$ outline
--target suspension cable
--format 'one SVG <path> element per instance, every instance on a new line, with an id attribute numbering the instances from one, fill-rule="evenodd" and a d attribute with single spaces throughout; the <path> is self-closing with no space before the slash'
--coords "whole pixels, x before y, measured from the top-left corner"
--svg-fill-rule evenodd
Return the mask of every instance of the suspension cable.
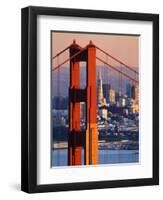
<path id="1" fill-rule="evenodd" d="M 132 80 L 136 83 L 138 83 L 138 80 L 135 79 L 125 73 L 120 71 L 120 70 L 116 68 L 112 65 L 108 63 L 107 63 L 100 58 L 96 57 L 96 59 L 107 65 L 107 66 L 120 73 L 124 76 L 131 80 Z"/>
<path id="2" fill-rule="evenodd" d="M 54 56 L 53 55 L 52 60 L 56 58 L 64 52 L 70 48 L 70 45 L 64 49 Z"/>
<path id="3" fill-rule="evenodd" d="M 54 68 L 52 68 L 52 71 L 54 71 L 60 67 L 64 64 L 68 62 L 70 60 L 71 60 L 81 53 L 86 49 L 87 49 L 87 46 L 89 45 L 86 46 L 72 56 L 64 61 L 60 64 L 58 65 Z"/>
<path id="4" fill-rule="evenodd" d="M 96 48 L 108 56 L 111 57 L 111 58 L 124 66 L 135 73 L 138 74 L 138 71 L 135 70 L 128 65 L 116 58 L 109 53 L 103 50 L 97 46 L 96 47 Z"/>

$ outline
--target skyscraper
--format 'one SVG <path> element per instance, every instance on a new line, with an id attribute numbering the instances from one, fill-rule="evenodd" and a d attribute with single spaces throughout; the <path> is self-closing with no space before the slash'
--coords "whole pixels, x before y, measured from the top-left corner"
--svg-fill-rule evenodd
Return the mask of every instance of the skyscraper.
<path id="1" fill-rule="evenodd" d="M 99 106 L 99 114 L 103 119 L 107 119 L 108 115 L 108 104 L 106 103 L 106 99 L 104 98 L 103 104 L 102 102 Z"/>
<path id="2" fill-rule="evenodd" d="M 109 84 L 103 84 L 103 95 L 107 102 L 109 102 L 109 92 L 111 88 L 111 85 Z"/>
<path id="3" fill-rule="evenodd" d="M 132 88 L 130 83 L 127 83 L 126 86 L 126 93 L 129 98 L 131 98 L 131 88 Z"/>
<path id="4" fill-rule="evenodd" d="M 119 102 L 121 107 L 124 107 L 126 104 L 126 99 L 122 96 L 121 98 L 120 96 Z"/>
<path id="5" fill-rule="evenodd" d="M 101 72 L 98 73 L 97 86 L 97 90 L 98 100 L 98 104 L 101 104 L 102 103 L 104 98 L 103 93 L 103 87 L 102 83 Z"/>
<path id="6" fill-rule="evenodd" d="M 115 90 L 114 90 L 111 88 L 110 87 L 109 94 L 109 103 L 114 104 L 115 102 Z"/>
<path id="7" fill-rule="evenodd" d="M 137 102 L 138 102 L 139 96 L 139 94 L 138 87 L 134 85 L 131 87 L 131 98 L 135 100 Z"/>

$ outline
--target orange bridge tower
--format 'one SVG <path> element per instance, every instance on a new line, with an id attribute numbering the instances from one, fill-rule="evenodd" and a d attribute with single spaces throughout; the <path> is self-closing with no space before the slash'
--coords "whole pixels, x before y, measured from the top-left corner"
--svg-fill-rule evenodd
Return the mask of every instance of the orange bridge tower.
<path id="1" fill-rule="evenodd" d="M 68 165 L 82 165 L 82 147 L 84 147 L 84 164 L 88 165 L 92 164 L 93 165 L 98 164 L 98 140 L 97 117 L 97 110 L 96 79 L 96 49 L 95 45 L 91 42 L 83 49 L 73 41 L 73 44 L 69 48 L 70 54 L 70 58 L 73 57 L 70 61 L 70 77 L 69 100 L 69 122 L 68 145 Z M 86 88 L 82 89 L 80 87 L 80 62 L 86 62 L 86 78 L 87 76 L 86 84 Z M 80 123 L 80 103 L 85 101 L 86 107 L 86 114 L 85 118 L 86 118 L 85 130 L 81 130 Z"/>

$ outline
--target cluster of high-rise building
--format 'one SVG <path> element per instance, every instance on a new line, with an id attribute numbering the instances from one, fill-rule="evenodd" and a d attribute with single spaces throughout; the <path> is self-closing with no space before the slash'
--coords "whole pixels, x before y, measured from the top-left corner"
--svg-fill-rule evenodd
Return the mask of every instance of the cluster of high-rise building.
<path id="1" fill-rule="evenodd" d="M 112 123 L 117 126 L 118 123 L 121 116 L 125 122 L 125 120 L 130 120 L 132 115 L 133 124 L 137 121 L 137 117 L 139 112 L 139 102 L 138 87 L 133 84 L 127 83 L 126 86 L 125 92 L 122 92 L 121 89 L 116 88 L 116 90 L 114 89 L 110 83 L 103 83 L 102 76 L 101 78 L 101 73 L 98 73 L 97 82 L 97 116 L 98 124 L 102 124 L 104 123 L 109 125 L 111 127 Z M 53 99 L 53 103 L 55 106 L 52 112 L 53 126 L 57 127 L 60 126 L 68 127 L 68 104 L 67 97 L 63 98 L 56 97 Z M 81 129 L 85 129 L 86 117 L 86 105 L 83 101 L 81 104 L 80 102 L 80 123 Z M 103 126 L 105 125 L 100 125 Z"/>
<path id="2" fill-rule="evenodd" d="M 126 114 L 132 113 L 130 114 L 137 113 L 138 113 L 139 109 L 139 96 L 138 87 L 129 83 L 126 84 L 126 91 L 122 93 L 120 90 L 116 91 L 113 89 L 111 84 L 103 83 L 103 82 L 100 71 L 99 73 L 98 73 L 97 82 L 97 95 L 98 109 L 98 113 L 102 118 L 107 119 L 108 115 L 109 107 L 114 108 L 114 111 L 116 108 L 118 113 L 119 110 L 123 110 Z M 119 108 L 121 108 L 121 109 L 117 109 Z"/>
<path id="3" fill-rule="evenodd" d="M 100 73 L 99 72 L 97 79 L 97 121 L 98 135 L 99 141 L 106 141 L 102 144 L 109 142 L 118 142 L 112 146 L 111 145 L 111 149 L 138 149 L 139 129 L 139 92 L 137 86 L 128 82 L 124 85 L 123 83 L 123 91 L 121 86 L 121 88 L 115 87 L 115 85 L 108 83 L 104 83 Z M 67 133 L 69 125 L 68 102 L 68 97 L 57 97 L 57 96 L 53 98 L 53 104 L 54 106 L 52 111 L 53 137 L 53 141 L 67 141 Z M 80 106 L 80 126 L 81 130 L 85 130 L 86 126 L 86 103 L 81 101 Z M 123 144 L 125 140 L 125 145 Z M 124 86 L 126 87 L 124 90 Z M 112 143 L 109 144 L 112 145 Z"/>

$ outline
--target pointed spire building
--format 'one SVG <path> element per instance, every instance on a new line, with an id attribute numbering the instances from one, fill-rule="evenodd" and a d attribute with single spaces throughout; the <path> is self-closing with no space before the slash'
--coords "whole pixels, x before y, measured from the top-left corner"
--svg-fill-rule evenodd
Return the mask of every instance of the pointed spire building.
<path id="1" fill-rule="evenodd" d="M 101 72 L 102 71 L 98 72 L 97 86 L 97 90 L 98 100 L 98 104 L 101 104 L 102 103 L 104 98 L 103 93 L 103 85 L 101 76 Z"/>

